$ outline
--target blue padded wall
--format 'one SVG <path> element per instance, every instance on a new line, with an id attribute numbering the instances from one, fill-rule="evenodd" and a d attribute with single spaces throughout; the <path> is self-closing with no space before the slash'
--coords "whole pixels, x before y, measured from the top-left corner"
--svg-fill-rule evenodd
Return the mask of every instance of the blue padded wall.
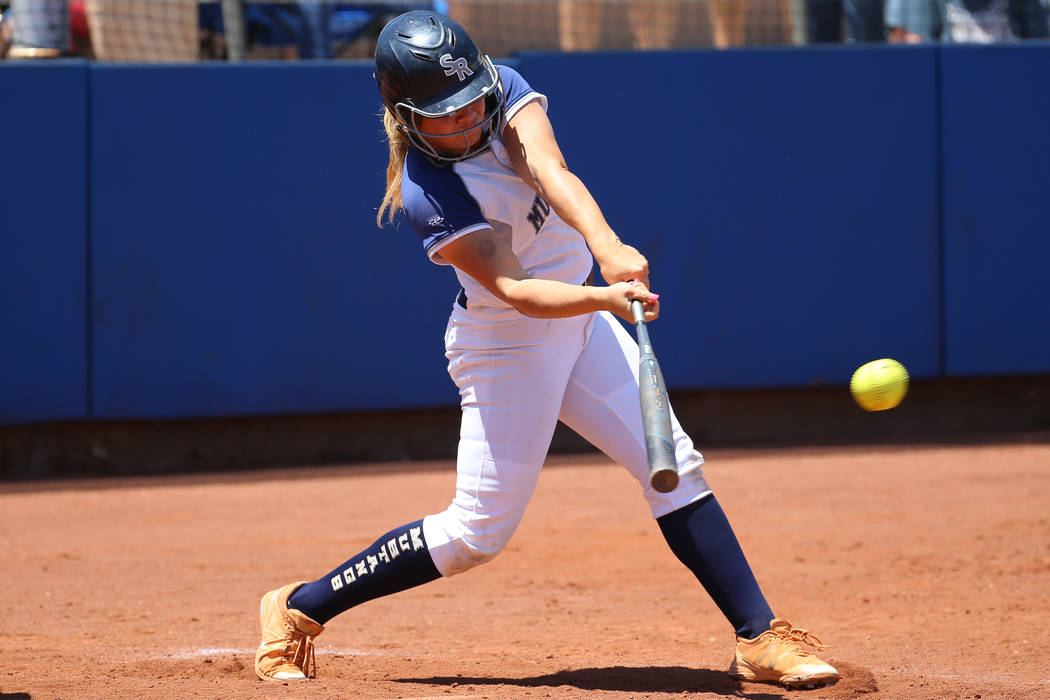
<path id="1" fill-rule="evenodd" d="M 1046 86 L 1050 68 L 1050 53 L 1045 45 L 1024 46 L 945 47 L 941 55 L 942 73 L 944 164 L 944 231 L 946 372 L 950 375 L 1050 373 L 1050 126 L 1050 89 Z"/>
<path id="2" fill-rule="evenodd" d="M 0 302 L 0 424 L 84 418 L 88 407 L 86 317 L 86 126 L 87 66 L 79 61 L 0 64 Z"/>
<path id="3" fill-rule="evenodd" d="M 1050 71 L 1047 45 L 1019 46 L 822 47 L 725 51 L 522 55 L 516 66 L 551 102 L 550 115 L 570 166 L 587 183 L 620 235 L 649 255 L 654 289 L 663 295 L 664 316 L 651 330 L 669 385 L 675 389 L 845 385 L 856 365 L 881 356 L 897 357 L 917 378 L 1050 372 L 1048 189 L 1050 178 L 1050 96 L 1039 77 Z M 0 184 L 0 424 L 87 418 L 167 418 L 386 409 L 456 404 L 456 392 L 444 370 L 442 334 L 457 285 L 451 271 L 431 265 L 407 226 L 376 228 L 373 214 L 382 194 L 386 155 L 370 63 L 133 66 L 61 61 L 0 64 L 3 145 Z"/>
<path id="4" fill-rule="evenodd" d="M 549 95 L 551 118 L 569 164 L 589 186 L 622 238 L 638 246 L 651 260 L 653 289 L 662 294 L 663 315 L 651 331 L 671 388 L 792 386 L 847 383 L 853 370 L 863 362 L 885 356 L 899 358 L 917 378 L 940 374 L 937 188 L 937 136 L 934 49 L 831 47 L 807 50 L 777 49 L 720 52 L 524 55 L 519 69 L 535 88 Z"/>
<path id="5" fill-rule="evenodd" d="M 452 273 L 430 264 L 412 232 L 377 229 L 373 216 L 382 194 L 386 155 L 370 64 L 281 64 L 168 67 L 93 66 L 92 132 L 95 417 L 175 417 L 375 409 L 456 403 L 456 391 L 444 371 L 442 334 L 456 286 Z"/>

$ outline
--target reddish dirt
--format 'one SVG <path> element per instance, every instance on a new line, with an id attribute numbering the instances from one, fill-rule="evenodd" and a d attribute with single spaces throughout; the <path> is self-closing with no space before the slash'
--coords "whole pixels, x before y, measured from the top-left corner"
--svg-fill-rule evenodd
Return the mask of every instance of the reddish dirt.
<path id="1" fill-rule="evenodd" d="M 623 471 L 600 456 L 551 458 L 522 526 L 506 552 L 482 568 L 363 606 L 333 620 L 318 641 L 319 679 L 299 684 L 263 684 L 252 673 L 259 596 L 277 584 L 322 575 L 390 528 L 444 507 L 453 490 L 453 467 L 447 463 L 297 470 L 193 477 L 0 485 L 0 543 L 3 547 L 0 699 L 29 698 L 595 698 L 738 697 L 761 698 L 1050 698 L 1050 669 L 1041 650 L 1050 647 L 1050 444 L 1009 445 L 709 452 L 707 473 L 775 610 L 831 645 L 825 656 L 844 673 L 838 685 L 807 692 L 733 681 L 725 673 L 732 654 L 732 631 L 694 579 L 669 553 L 635 488 Z"/>

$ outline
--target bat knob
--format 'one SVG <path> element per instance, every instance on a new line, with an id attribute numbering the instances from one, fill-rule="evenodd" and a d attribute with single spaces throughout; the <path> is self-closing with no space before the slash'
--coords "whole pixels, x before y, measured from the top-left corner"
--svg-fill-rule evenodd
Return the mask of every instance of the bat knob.
<path id="1" fill-rule="evenodd" d="M 668 493 L 674 490 L 677 486 L 679 482 L 679 476 L 676 470 L 669 469 L 665 469 L 653 473 L 651 477 L 651 485 L 658 493 Z"/>

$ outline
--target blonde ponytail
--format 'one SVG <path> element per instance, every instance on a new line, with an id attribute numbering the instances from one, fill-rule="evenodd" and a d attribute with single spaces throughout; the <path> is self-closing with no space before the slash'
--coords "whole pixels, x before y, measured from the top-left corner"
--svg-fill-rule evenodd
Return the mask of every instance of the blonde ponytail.
<path id="1" fill-rule="evenodd" d="M 384 109 L 383 122 L 389 146 L 389 160 L 386 173 L 386 191 L 378 211 L 376 220 L 379 227 L 383 227 L 385 214 L 388 223 L 392 223 L 397 213 L 403 208 L 401 191 L 404 162 L 409 145 L 407 138 L 403 132 L 399 129 L 397 120 L 388 109 Z"/>

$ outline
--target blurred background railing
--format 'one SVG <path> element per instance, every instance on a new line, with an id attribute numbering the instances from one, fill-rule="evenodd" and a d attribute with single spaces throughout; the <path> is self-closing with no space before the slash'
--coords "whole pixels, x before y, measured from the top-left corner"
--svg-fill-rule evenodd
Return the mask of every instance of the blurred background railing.
<path id="1" fill-rule="evenodd" d="M 393 15 L 412 9 L 434 9 L 461 21 L 487 53 L 500 58 L 522 51 L 646 50 L 853 42 L 918 43 L 924 41 L 987 43 L 1046 38 L 1048 0 L 389 0 L 349 2 L 318 0 L 207 0 L 1 0 L 0 58 L 78 56 L 107 61 L 182 62 L 201 60 L 370 59 L 379 30 Z"/>

